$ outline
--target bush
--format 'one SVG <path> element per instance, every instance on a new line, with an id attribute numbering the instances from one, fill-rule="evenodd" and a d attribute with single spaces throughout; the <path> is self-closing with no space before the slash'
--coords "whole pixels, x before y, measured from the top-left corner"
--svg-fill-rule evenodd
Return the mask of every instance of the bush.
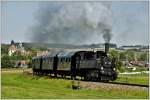
<path id="1" fill-rule="evenodd" d="M 14 67 L 15 63 L 15 61 L 10 59 L 11 58 L 7 55 L 3 55 L 5 56 L 2 56 L 1 61 L 1 67 L 4 68 L 10 68 Z"/>
<path id="2" fill-rule="evenodd" d="M 125 70 L 125 68 L 121 66 L 123 66 L 123 63 L 121 61 L 117 61 L 116 63 L 116 67 L 119 72 L 124 72 Z"/>

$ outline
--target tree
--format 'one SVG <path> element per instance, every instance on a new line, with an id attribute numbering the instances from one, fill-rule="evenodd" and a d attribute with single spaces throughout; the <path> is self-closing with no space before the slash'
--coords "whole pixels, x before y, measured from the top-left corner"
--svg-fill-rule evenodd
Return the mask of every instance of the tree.
<path id="1" fill-rule="evenodd" d="M 8 51 L 9 45 L 3 44 L 1 46 L 1 54 L 8 54 Z"/>
<path id="2" fill-rule="evenodd" d="M 31 56 L 36 56 L 38 51 L 40 51 L 40 50 L 36 48 L 32 48 L 30 49 L 32 53 Z"/>
<path id="3" fill-rule="evenodd" d="M 110 56 L 109 54 L 110 58 L 118 58 L 118 51 L 114 50 L 112 50 L 109 52 Z"/>
<path id="4" fill-rule="evenodd" d="M 125 53 L 121 53 L 115 50 L 111 50 L 109 53 L 110 55 L 108 56 L 112 59 L 117 59 L 115 60 L 116 68 L 119 72 L 124 72 L 124 69 L 122 61 L 120 60 L 120 56 L 124 55 L 123 56 L 125 55 Z"/>
<path id="5" fill-rule="evenodd" d="M 14 67 L 15 63 L 15 60 L 11 60 L 9 56 L 7 55 L 3 55 L 1 59 L 1 64 L 2 68 L 9 68 Z"/>
<path id="6" fill-rule="evenodd" d="M 122 61 L 117 61 L 116 64 L 116 69 L 120 72 L 124 72 L 125 71 L 125 67 L 124 69 Z"/>
<path id="7" fill-rule="evenodd" d="M 11 60 L 26 60 L 26 56 L 22 56 L 21 54 L 13 53 L 10 57 Z"/>
<path id="8" fill-rule="evenodd" d="M 134 60 L 135 54 L 134 56 L 134 51 L 128 50 L 124 53 L 126 53 L 126 60 L 130 61 L 129 62 L 133 60 Z"/>
<path id="9" fill-rule="evenodd" d="M 148 59 L 148 53 L 144 52 L 145 53 L 140 54 L 139 59 L 141 61 L 147 61 Z"/>
<path id="10" fill-rule="evenodd" d="M 126 53 L 124 52 L 120 52 L 119 55 L 119 60 L 124 61 L 126 60 Z"/>

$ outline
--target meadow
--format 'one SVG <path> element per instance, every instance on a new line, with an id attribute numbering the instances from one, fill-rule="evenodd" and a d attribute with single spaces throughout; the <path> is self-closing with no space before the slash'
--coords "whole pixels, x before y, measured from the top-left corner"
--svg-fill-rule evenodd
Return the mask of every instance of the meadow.
<path id="1" fill-rule="evenodd" d="M 79 99 L 77 98 L 84 99 L 148 99 L 148 89 L 134 89 L 130 88 L 126 89 L 120 88 L 109 88 L 107 89 L 99 88 L 95 90 L 86 89 L 82 88 L 79 90 L 72 90 L 71 86 L 72 81 L 70 80 L 59 79 L 44 77 L 34 76 L 30 74 L 24 74 L 23 75 L 22 70 L 12 69 L 8 69 L 10 70 L 2 70 L 1 77 L 1 92 L 2 99 L 7 99 L 11 98 L 12 99 L 57 99 Z M 147 81 L 145 82 L 148 82 L 148 75 L 141 75 L 140 78 L 142 79 L 146 77 Z"/>
<path id="2" fill-rule="evenodd" d="M 148 74 L 144 73 L 140 74 L 130 74 L 118 75 L 117 81 L 116 79 L 115 82 L 126 83 L 135 84 L 148 85 L 149 85 L 149 79 Z"/>

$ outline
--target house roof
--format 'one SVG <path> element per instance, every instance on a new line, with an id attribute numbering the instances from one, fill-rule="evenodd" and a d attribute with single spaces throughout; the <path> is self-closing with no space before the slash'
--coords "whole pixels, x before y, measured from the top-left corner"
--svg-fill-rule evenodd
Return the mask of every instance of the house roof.
<path id="1" fill-rule="evenodd" d="M 17 47 L 13 45 L 11 45 L 8 50 L 10 51 L 11 50 L 16 51 L 17 49 Z"/>

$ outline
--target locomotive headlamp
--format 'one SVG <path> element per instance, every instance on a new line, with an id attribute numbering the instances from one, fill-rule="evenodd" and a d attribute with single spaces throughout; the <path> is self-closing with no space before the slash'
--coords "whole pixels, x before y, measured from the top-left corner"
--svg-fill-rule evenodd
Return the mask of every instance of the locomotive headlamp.
<path id="1" fill-rule="evenodd" d="M 103 67 L 101 67 L 101 70 L 103 70 Z"/>
<path id="2" fill-rule="evenodd" d="M 114 72 L 116 69 L 117 68 L 113 68 Z"/>
<path id="3" fill-rule="evenodd" d="M 108 62 L 105 62 L 105 64 L 108 64 Z"/>

